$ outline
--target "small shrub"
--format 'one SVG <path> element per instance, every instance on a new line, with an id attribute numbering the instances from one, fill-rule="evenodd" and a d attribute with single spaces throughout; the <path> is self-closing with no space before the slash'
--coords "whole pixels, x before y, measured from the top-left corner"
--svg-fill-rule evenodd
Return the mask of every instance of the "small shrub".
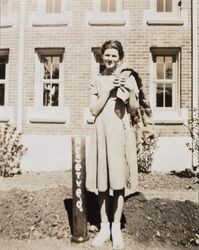
<path id="1" fill-rule="evenodd" d="M 190 133 L 190 135 L 192 139 L 192 144 L 190 143 L 186 143 L 187 146 L 189 150 L 193 151 L 192 152 L 196 151 L 197 153 L 199 150 L 199 116 L 198 109 L 194 109 L 193 112 L 193 117 L 190 119 L 189 119 L 187 123 L 184 124 L 187 126 L 187 127 Z"/>
<path id="2" fill-rule="evenodd" d="M 156 135 L 152 136 L 154 137 L 150 137 L 145 140 L 144 139 L 138 148 L 137 158 L 138 162 L 138 172 L 148 173 L 151 172 L 151 167 L 153 159 L 153 157 L 155 150 L 157 146 L 157 143 L 158 139 Z"/>
<path id="3" fill-rule="evenodd" d="M 180 171 L 176 171 L 174 170 L 170 172 L 170 175 L 174 175 L 179 177 L 182 178 L 191 178 L 199 176 L 197 175 L 199 174 L 195 172 L 190 169 L 186 168 L 185 170 Z"/>
<path id="4" fill-rule="evenodd" d="M 17 132 L 17 131 L 16 127 L 8 123 L 4 125 L 0 126 L 0 176 L 9 177 L 7 176 L 12 176 L 16 174 L 20 174 L 21 173 L 20 164 L 21 159 L 27 149 L 20 142 L 22 134 Z"/>

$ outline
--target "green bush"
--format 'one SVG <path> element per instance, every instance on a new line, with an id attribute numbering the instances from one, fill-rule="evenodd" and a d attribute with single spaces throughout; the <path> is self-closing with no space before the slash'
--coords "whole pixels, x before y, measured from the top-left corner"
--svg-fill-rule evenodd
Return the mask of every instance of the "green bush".
<path id="1" fill-rule="evenodd" d="M 9 123 L 5 123 L 7 124 L 2 124 L 0 127 L 0 176 L 9 177 L 7 176 L 12 176 L 16 174 L 20 174 L 21 173 L 20 164 L 22 157 L 27 149 L 20 142 L 22 134 L 17 132 L 17 128 Z"/>

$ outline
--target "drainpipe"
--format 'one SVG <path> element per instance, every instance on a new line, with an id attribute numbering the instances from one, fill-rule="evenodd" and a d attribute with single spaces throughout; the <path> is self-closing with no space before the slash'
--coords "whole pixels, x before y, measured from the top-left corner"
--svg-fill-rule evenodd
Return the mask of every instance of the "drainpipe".
<path id="1" fill-rule="evenodd" d="M 22 113 L 23 109 L 23 87 L 24 61 L 24 42 L 25 24 L 25 0 L 21 0 L 20 2 L 20 6 L 19 25 L 19 47 L 18 54 L 19 52 L 18 69 L 18 76 L 17 87 L 18 85 L 17 94 L 17 128 L 18 132 L 21 132 L 22 130 L 22 121 L 23 117 Z"/>
<path id="2" fill-rule="evenodd" d="M 192 112 L 196 107 L 197 109 L 199 104 L 198 101 L 199 92 L 198 83 L 198 44 L 197 37 L 198 33 L 197 26 L 197 0 L 192 0 Z M 194 168 L 198 167 L 198 152 L 194 151 L 193 150 L 192 159 L 192 167 Z M 192 116 L 193 118 L 193 113 Z"/>

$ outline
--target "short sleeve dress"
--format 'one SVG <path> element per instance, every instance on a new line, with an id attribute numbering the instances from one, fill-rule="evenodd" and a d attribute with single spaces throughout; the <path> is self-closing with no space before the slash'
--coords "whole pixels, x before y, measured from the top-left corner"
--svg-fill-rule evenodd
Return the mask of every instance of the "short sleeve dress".
<path id="1" fill-rule="evenodd" d="M 137 165 L 136 142 L 135 134 L 130 121 L 130 116 L 128 112 L 128 100 L 126 104 L 117 98 L 117 89 L 111 91 L 110 95 L 102 111 L 95 119 L 93 130 L 91 136 L 87 162 L 86 167 L 86 188 L 90 191 L 98 191 L 102 192 L 108 189 L 117 190 L 125 188 L 127 194 L 136 192 L 138 188 L 138 170 Z M 90 94 L 100 96 L 105 89 L 108 82 L 113 80 L 113 76 L 105 75 L 99 75 L 91 86 L 90 84 Z M 121 115 L 121 117 L 118 116 L 118 110 Z"/>

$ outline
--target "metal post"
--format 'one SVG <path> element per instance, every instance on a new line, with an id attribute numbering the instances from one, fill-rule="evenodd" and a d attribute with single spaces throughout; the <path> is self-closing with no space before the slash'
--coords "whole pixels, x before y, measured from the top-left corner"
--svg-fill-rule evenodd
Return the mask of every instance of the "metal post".
<path id="1" fill-rule="evenodd" d="M 73 242 L 80 243 L 88 240 L 87 229 L 86 205 L 85 184 L 85 174 L 86 176 L 85 169 L 86 165 L 85 160 L 85 137 L 77 136 L 76 137 L 72 137 L 72 172 L 73 194 L 73 228 L 72 237 L 71 241 Z"/>

